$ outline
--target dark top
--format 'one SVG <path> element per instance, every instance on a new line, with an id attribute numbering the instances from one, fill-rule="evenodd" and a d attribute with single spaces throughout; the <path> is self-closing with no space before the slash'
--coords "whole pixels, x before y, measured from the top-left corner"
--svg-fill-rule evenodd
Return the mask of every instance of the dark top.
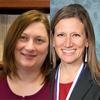
<path id="1" fill-rule="evenodd" d="M 84 68 L 84 72 L 83 70 L 75 86 L 69 99 L 70 100 L 100 100 L 100 85 L 97 84 L 97 83 L 93 78 L 89 69 L 89 67 L 85 67 L 87 68 Z M 53 92 L 51 92 L 52 94 L 52 100 L 54 100 L 54 89 L 53 87 Z M 99 79 L 100 81 L 100 78 L 98 78 Z M 55 85 L 55 82 L 54 83 Z M 54 88 L 54 85 L 53 86 Z"/>
<path id="2" fill-rule="evenodd" d="M 19 96 L 13 93 L 10 89 L 8 85 L 7 80 L 6 78 L 2 78 L 4 79 L 0 79 L 0 100 L 50 100 L 50 84 L 48 83 L 45 84 L 36 94 L 28 96 L 22 97 L 23 96 Z"/>
<path id="3" fill-rule="evenodd" d="M 74 88 L 74 89 L 69 100 L 100 100 L 100 86 L 93 80 L 92 76 L 88 67 L 86 67 L 84 71 L 78 81 L 75 87 Z"/>

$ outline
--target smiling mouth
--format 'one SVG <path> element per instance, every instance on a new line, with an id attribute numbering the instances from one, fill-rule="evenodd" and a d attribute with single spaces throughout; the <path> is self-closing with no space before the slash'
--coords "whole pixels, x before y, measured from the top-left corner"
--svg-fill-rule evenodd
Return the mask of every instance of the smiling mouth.
<path id="1" fill-rule="evenodd" d="M 29 58 L 33 58 L 37 56 L 37 55 L 24 53 L 21 53 L 24 57 Z"/>
<path id="2" fill-rule="evenodd" d="M 71 50 L 66 49 L 62 49 L 62 52 L 65 54 L 72 55 L 75 51 L 75 49 L 69 49 Z"/>

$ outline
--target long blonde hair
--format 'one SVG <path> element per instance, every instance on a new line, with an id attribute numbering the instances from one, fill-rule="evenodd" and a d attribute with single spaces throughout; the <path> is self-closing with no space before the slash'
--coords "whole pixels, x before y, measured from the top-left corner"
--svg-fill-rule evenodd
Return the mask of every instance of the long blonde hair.
<path id="1" fill-rule="evenodd" d="M 53 18 L 51 22 L 51 27 L 52 35 L 54 35 L 55 27 L 60 20 L 72 17 L 75 17 L 79 19 L 83 24 L 85 28 L 86 37 L 88 41 L 89 45 L 89 47 L 87 49 L 87 58 L 88 56 L 87 60 L 87 64 L 90 70 L 93 77 L 97 82 L 99 77 L 100 79 L 100 68 L 96 55 L 95 39 L 94 31 L 93 26 L 88 13 L 84 7 L 79 4 L 71 4 L 71 5 L 63 7 L 63 8 L 58 11 L 57 12 Z M 85 54 L 85 51 L 83 57 L 85 56 L 86 52 Z M 84 62 L 84 57 L 83 59 Z"/>

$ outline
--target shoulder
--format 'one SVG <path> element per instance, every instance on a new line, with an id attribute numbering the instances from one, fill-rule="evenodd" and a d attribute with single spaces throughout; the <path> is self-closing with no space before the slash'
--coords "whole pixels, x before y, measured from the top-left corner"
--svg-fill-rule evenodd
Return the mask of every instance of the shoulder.
<path id="1" fill-rule="evenodd" d="M 100 100 L 100 85 L 98 85 L 94 80 L 90 82 L 92 83 L 91 84 L 87 91 L 88 92 L 84 95 L 86 95 L 85 98 L 89 98 L 86 100 Z"/>
<path id="2" fill-rule="evenodd" d="M 6 75 L 4 73 L 3 67 L 0 66 L 0 85 L 2 81 L 6 79 Z"/>
<path id="3" fill-rule="evenodd" d="M 42 91 L 47 92 L 45 91 L 50 91 L 50 82 L 47 82 L 47 84 L 46 82 L 42 88 Z"/>
<path id="4" fill-rule="evenodd" d="M 91 73 L 89 69 L 90 68 L 86 68 L 82 73 L 75 87 L 74 88 L 73 92 L 71 96 L 71 99 L 69 100 L 74 100 L 72 99 L 77 100 L 77 97 L 80 97 L 80 100 L 84 100 L 82 99 L 87 100 L 100 100 L 100 87 L 93 78 Z"/>
<path id="5" fill-rule="evenodd" d="M 84 87 L 86 92 L 85 91 L 86 95 L 85 93 L 85 98 L 89 98 L 85 100 L 100 100 L 100 86 L 93 77 L 90 70 L 88 69 L 90 68 L 86 68 L 86 70 L 83 76 L 81 81 L 80 82 L 81 86 L 80 84 L 81 88 L 83 86 Z"/>
<path id="6" fill-rule="evenodd" d="M 5 77 L 3 70 L 0 69 L 0 90 L 4 91 L 6 86 L 7 86 L 6 81 L 7 83 L 6 79 L 6 75 Z"/>

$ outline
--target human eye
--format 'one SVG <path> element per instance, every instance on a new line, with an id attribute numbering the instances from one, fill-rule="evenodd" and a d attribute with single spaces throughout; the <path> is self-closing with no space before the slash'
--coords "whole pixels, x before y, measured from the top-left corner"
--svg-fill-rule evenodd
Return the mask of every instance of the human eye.
<path id="1" fill-rule="evenodd" d="M 64 33 L 59 33 L 58 32 L 57 37 L 63 37 L 64 35 Z"/>
<path id="2" fill-rule="evenodd" d="M 28 37 L 24 35 L 21 35 L 19 39 L 21 41 L 27 41 L 28 39 Z"/>
<path id="3" fill-rule="evenodd" d="M 79 37 L 82 36 L 78 33 L 74 33 L 73 32 L 72 37 Z"/>
<path id="4" fill-rule="evenodd" d="M 41 44 L 45 42 L 45 39 L 41 37 L 37 37 L 35 40 L 37 44 Z"/>

